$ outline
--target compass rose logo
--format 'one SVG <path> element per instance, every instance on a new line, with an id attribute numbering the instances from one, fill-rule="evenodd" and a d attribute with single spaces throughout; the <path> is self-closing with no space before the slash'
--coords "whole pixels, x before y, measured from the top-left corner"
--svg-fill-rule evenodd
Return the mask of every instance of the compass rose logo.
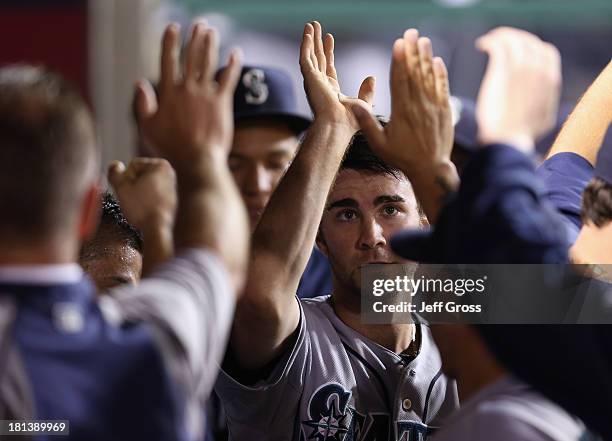
<path id="1" fill-rule="evenodd" d="M 312 419 L 307 421 L 303 421 L 304 425 L 310 427 L 312 430 L 308 437 L 309 440 L 324 441 L 341 441 L 346 438 L 346 434 L 349 432 L 352 418 L 352 411 L 348 403 L 351 394 L 336 384 L 328 384 L 321 388 L 314 394 L 309 406 Z"/>

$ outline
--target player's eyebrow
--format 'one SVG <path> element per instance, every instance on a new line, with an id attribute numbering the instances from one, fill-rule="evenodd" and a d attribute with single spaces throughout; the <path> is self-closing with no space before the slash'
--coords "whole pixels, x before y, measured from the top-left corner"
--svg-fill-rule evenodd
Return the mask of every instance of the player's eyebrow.
<path id="1" fill-rule="evenodd" d="M 396 195 L 382 195 L 375 198 L 372 205 L 376 206 L 387 203 L 394 202 L 405 202 L 405 199 L 399 195 L 395 194 Z"/>
<path id="2" fill-rule="evenodd" d="M 358 208 L 359 206 L 358 202 L 354 199 L 350 198 L 345 198 L 332 202 L 326 206 L 326 210 L 330 210 L 334 208 L 341 207 L 343 207 Z"/>

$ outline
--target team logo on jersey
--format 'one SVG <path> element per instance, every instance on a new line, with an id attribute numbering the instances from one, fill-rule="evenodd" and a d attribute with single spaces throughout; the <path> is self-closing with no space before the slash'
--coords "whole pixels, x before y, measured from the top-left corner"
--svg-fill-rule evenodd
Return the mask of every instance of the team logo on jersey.
<path id="1" fill-rule="evenodd" d="M 312 428 L 312 432 L 308 435 L 308 440 L 327 441 L 340 441 L 344 439 L 350 428 L 352 419 L 352 410 L 348 405 L 352 393 L 345 391 L 339 384 L 328 384 L 320 387 L 312 396 L 309 405 L 309 416 L 313 419 L 302 422 L 307 426 Z"/>
<path id="2" fill-rule="evenodd" d="M 416 421 L 397 421 L 393 423 L 389 414 L 371 412 L 363 415 L 350 405 L 351 392 L 344 389 L 340 384 L 330 383 L 321 386 L 312 394 L 308 407 L 308 415 L 310 419 L 302 422 L 308 429 L 300 433 L 300 441 L 314 440 L 319 441 L 387 441 L 394 439 L 401 441 L 423 441 L 430 432 L 428 426 Z"/>
<path id="3" fill-rule="evenodd" d="M 269 95 L 269 90 L 267 85 L 265 82 L 265 74 L 263 70 L 259 69 L 249 69 L 242 77 L 242 83 L 246 89 L 245 98 L 246 103 L 253 105 L 260 105 L 266 102 Z"/>

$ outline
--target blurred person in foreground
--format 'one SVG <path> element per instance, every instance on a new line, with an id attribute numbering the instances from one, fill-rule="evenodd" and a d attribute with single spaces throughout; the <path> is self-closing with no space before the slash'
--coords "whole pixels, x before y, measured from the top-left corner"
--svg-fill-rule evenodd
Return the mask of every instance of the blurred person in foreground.
<path id="1" fill-rule="evenodd" d="M 569 235 L 569 247 L 568 261 L 578 265 L 578 269 L 601 280 L 591 282 L 584 299 L 577 299 L 582 305 L 582 311 L 597 319 L 596 324 L 588 324 L 539 327 L 536 332 L 521 328 L 508 332 L 494 328 L 480 329 L 491 351 L 511 370 L 569 411 L 579 416 L 605 439 L 612 439 L 612 424 L 609 417 L 609 410 L 612 406 L 612 338 L 612 304 L 609 299 L 612 292 L 610 287 L 612 255 L 610 244 L 612 240 L 612 177 L 604 165 L 608 164 L 612 149 L 612 133 L 609 128 L 612 121 L 612 64 L 608 64 L 578 102 L 555 141 L 546 160 L 537 172 L 546 185 L 546 196 L 563 216 Z M 564 366 L 572 366 L 572 378 L 569 382 Z M 518 345 L 514 344 L 517 340 L 529 343 Z"/>
<path id="2" fill-rule="evenodd" d="M 235 52 L 217 84 L 212 81 L 216 66 L 216 34 L 202 25 L 194 26 L 183 76 L 179 77 L 178 52 L 179 28 L 172 24 L 164 34 L 159 102 L 146 83 L 139 84 L 138 108 L 147 138 L 176 170 L 179 187 L 174 242 L 177 255 L 156 270 L 136 288 L 126 287 L 96 302 L 94 287 L 76 263 L 82 242 L 92 234 L 99 218 L 98 151 L 91 117 L 82 99 L 58 77 L 42 69 L 28 66 L 11 66 L 0 69 L 0 205 L 13 207 L 0 219 L 0 325 L 2 341 L 0 392 L 1 418 L 70 420 L 69 439 L 90 440 L 127 439 L 196 439 L 202 435 L 201 403 L 208 397 L 225 344 L 236 297 L 242 286 L 248 246 L 248 231 L 245 211 L 226 164 L 232 136 L 231 99 L 240 69 L 238 57 Z M 151 183 L 163 183 L 159 171 L 170 166 L 162 159 L 155 165 L 114 165 L 108 177 L 123 200 L 139 200 L 136 205 L 152 228 L 163 228 L 167 206 L 149 198 Z M 189 119 L 177 110 L 190 108 Z"/>
<path id="3" fill-rule="evenodd" d="M 533 161 L 523 153 L 530 154 L 536 138 L 546 130 L 555 115 L 560 76 L 558 54 L 555 49 L 522 31 L 502 28 L 485 35 L 477 44 L 491 56 L 479 97 L 478 112 L 480 140 L 483 145 L 465 169 L 460 188 L 446 203 L 432 232 L 404 232 L 393 239 L 392 246 L 403 257 L 422 262 L 441 263 L 563 263 L 568 261 L 566 229 L 536 174 Z M 583 419 L 589 428 L 603 434 L 609 433 L 600 400 L 610 402 L 609 371 L 604 369 L 610 354 L 610 338 L 591 331 L 597 327 L 541 326 L 481 326 L 475 327 L 431 326 L 439 343 L 446 371 L 457 377 L 463 407 L 434 437 L 438 439 L 453 439 L 465 435 L 467 439 L 585 439 L 584 428 L 564 411 L 530 390 L 518 380 L 508 377 L 502 363 L 546 395 Z M 376 125 L 376 120 L 366 113 L 360 114 L 360 124 L 377 150 L 395 152 L 398 162 L 411 160 L 397 137 Z M 568 382 L 565 367 L 568 363 L 581 371 Z M 462 334 L 471 357 L 464 357 L 459 339 Z M 520 59 L 523 53 L 539 54 L 528 62 Z M 403 91 L 395 89 L 394 98 Z M 508 48 L 524 47 L 516 52 Z M 440 180 L 434 173 L 429 179 Z"/>
<path id="4" fill-rule="evenodd" d="M 476 214 L 483 215 L 481 227 L 488 222 L 497 223 L 493 227 L 504 233 L 505 222 L 512 226 L 512 219 L 505 210 L 515 210 L 522 206 L 520 216 L 539 215 L 523 221 L 515 241 L 523 235 L 537 242 L 545 220 L 555 221 L 553 208 L 540 214 L 534 200 L 530 203 L 524 178 L 513 184 L 507 182 L 508 177 L 490 176 L 485 164 L 478 168 L 487 149 L 493 149 L 492 155 L 504 155 L 518 162 L 521 154 L 510 150 L 514 145 L 528 154 L 533 148 L 537 137 L 549 129 L 550 115 L 555 114 L 560 82 L 560 66 L 558 53 L 555 48 L 532 35 L 515 29 L 499 28 L 478 39 L 478 46 L 490 54 L 490 62 L 482 84 L 476 111 L 479 119 L 479 136 L 485 146 L 466 168 L 459 194 L 464 196 L 460 210 L 472 213 L 471 217 L 448 217 L 448 206 L 443 208 L 437 228 L 439 232 L 446 227 L 459 229 L 458 220 L 470 224 L 465 227 L 473 230 L 472 235 L 489 235 L 487 231 L 476 227 Z M 476 329 L 472 325 L 455 324 L 451 325 L 431 325 L 432 332 L 441 354 L 444 372 L 457 382 L 462 408 L 444 422 L 443 427 L 432 436 L 434 440 L 460 439 L 471 440 L 584 440 L 585 427 L 557 405 L 530 389 L 528 385 L 511 376 L 489 351 Z M 443 249 L 452 246 L 452 242 L 438 244 L 440 248 L 411 247 L 416 237 L 408 235 L 396 243 L 397 252 L 418 261 L 455 262 L 452 258 L 446 259 Z M 494 252 L 476 257 L 477 250 L 465 248 L 463 258 L 455 263 L 474 262 L 504 262 L 501 255 Z M 489 249 L 506 247 L 511 239 L 512 228 L 489 245 Z M 519 256 L 517 251 L 506 256 L 516 262 L 537 257 L 534 249 L 531 255 Z M 549 235 L 552 245 L 562 250 L 563 234 Z M 529 53 L 540 62 L 525 63 L 513 53 Z M 486 194 L 493 191 L 505 194 L 496 200 Z M 504 93 L 512 94 L 513 100 L 503 100 Z M 522 86 L 519 93 L 514 86 L 520 82 Z M 548 251 L 542 243 L 541 253 Z M 556 225 L 547 221 L 546 228 Z M 401 95 L 401 91 L 393 90 L 394 94 Z M 504 189 L 504 185 L 515 186 Z"/>

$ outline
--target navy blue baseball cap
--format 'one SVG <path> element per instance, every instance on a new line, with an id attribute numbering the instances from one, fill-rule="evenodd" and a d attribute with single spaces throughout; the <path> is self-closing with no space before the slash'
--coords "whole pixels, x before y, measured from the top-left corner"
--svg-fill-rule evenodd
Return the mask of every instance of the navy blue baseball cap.
<path id="1" fill-rule="evenodd" d="M 299 109 L 292 79 L 287 73 L 279 69 L 253 65 L 243 67 L 234 96 L 234 118 L 235 122 L 251 118 L 262 117 L 270 117 L 285 121 L 297 135 L 307 129 L 311 122 L 310 118 L 304 115 Z"/>

